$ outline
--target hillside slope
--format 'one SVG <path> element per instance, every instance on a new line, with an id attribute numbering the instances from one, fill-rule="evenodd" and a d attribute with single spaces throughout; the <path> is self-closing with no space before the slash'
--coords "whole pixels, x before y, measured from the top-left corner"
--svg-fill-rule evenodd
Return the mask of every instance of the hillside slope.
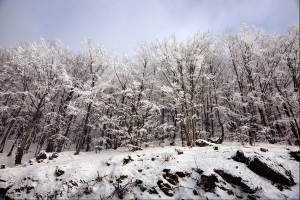
<path id="1" fill-rule="evenodd" d="M 110 199 L 122 198 L 131 199 L 135 198 L 140 199 L 230 199 L 299 199 L 299 162 L 289 155 L 291 151 L 298 151 L 297 147 L 276 146 L 267 144 L 259 144 L 253 147 L 247 147 L 227 143 L 220 145 L 190 148 L 176 147 L 151 147 L 135 152 L 130 152 L 125 147 L 117 150 L 106 150 L 99 153 L 91 152 L 82 152 L 78 157 L 71 151 L 59 153 L 57 158 L 48 159 L 53 154 L 47 153 L 47 158 L 38 161 L 34 158 L 19 166 L 9 167 L 0 170 L 0 187 L 3 191 L 8 190 L 6 196 L 13 199 L 30 199 L 43 198 L 66 199 Z M 268 151 L 264 152 L 259 149 L 265 147 Z"/>

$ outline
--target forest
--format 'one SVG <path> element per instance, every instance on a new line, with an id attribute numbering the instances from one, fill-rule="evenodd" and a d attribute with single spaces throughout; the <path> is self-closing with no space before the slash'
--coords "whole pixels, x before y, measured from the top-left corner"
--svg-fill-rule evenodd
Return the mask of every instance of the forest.
<path id="1" fill-rule="evenodd" d="M 299 26 L 290 27 L 283 35 L 267 33 L 263 30 L 244 23 L 237 33 L 226 31 L 217 36 L 211 31 L 197 33 L 181 41 L 174 35 L 164 39 L 159 39 L 154 43 L 140 43 L 135 50 L 134 56 L 120 58 L 102 44 L 95 44 L 89 37 L 82 42 L 86 48 L 85 52 L 74 52 L 62 43 L 41 39 L 40 43 L 30 43 L 22 42 L 10 48 L 0 47 L 0 150 L 1 154 L 5 146 L 9 146 L 9 157 L 15 152 L 15 164 L 21 164 L 23 155 L 31 149 L 37 156 L 42 149 L 48 152 L 60 152 L 72 148 L 77 156 L 82 151 L 113 149 L 126 145 L 131 152 L 150 145 L 155 141 L 173 146 L 176 141 L 183 146 L 194 147 L 200 138 L 220 145 L 223 141 L 236 141 L 253 145 L 257 142 L 282 143 L 292 145 L 300 145 L 300 99 Z"/>

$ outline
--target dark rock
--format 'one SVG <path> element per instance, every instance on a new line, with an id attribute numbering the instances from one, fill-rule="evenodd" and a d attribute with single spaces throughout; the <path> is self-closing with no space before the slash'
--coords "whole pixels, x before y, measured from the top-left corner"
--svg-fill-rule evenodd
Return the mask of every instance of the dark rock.
<path id="1" fill-rule="evenodd" d="M 234 195 L 234 192 L 231 190 L 227 190 L 227 194 L 230 195 Z"/>
<path id="2" fill-rule="evenodd" d="M 241 150 L 237 150 L 236 155 L 232 157 L 235 161 L 243 163 L 245 163 L 249 162 L 249 159 L 245 156 L 243 151 Z"/>
<path id="3" fill-rule="evenodd" d="M 199 195 L 198 191 L 194 189 L 193 192 L 193 194 L 196 195 L 194 196 Z"/>
<path id="4" fill-rule="evenodd" d="M 93 189 L 92 191 L 92 187 L 86 187 L 84 190 L 84 194 L 88 195 L 92 193 Z"/>
<path id="5" fill-rule="evenodd" d="M 218 182 L 218 180 L 216 176 L 217 175 L 212 174 L 208 176 L 204 175 L 201 176 L 201 180 L 199 179 L 198 179 L 196 184 L 201 187 L 205 189 L 204 190 L 207 192 L 211 192 L 214 191 L 214 190 L 216 186 L 216 182 Z"/>
<path id="6" fill-rule="evenodd" d="M 228 192 L 226 193 L 229 195 L 234 195 L 234 192 L 232 190 L 228 189 L 221 185 L 222 186 L 216 186 L 223 190 Z"/>
<path id="7" fill-rule="evenodd" d="M 119 179 L 122 180 L 126 179 L 128 176 L 129 175 L 121 175 Z"/>
<path id="8" fill-rule="evenodd" d="M 300 162 L 300 151 L 290 151 L 289 153 L 291 157 L 293 157 L 296 161 Z"/>
<path id="9" fill-rule="evenodd" d="M 249 163 L 248 168 L 257 174 L 268 179 L 269 180 L 275 183 L 277 183 L 288 186 L 292 186 L 296 184 L 295 183 L 291 175 L 288 177 L 272 169 L 265 163 L 264 163 L 256 157 Z"/>
<path id="10" fill-rule="evenodd" d="M 167 183 L 163 183 L 162 179 L 161 181 L 160 179 L 157 183 L 157 184 L 162 191 L 168 196 L 172 197 L 174 194 L 172 187 Z"/>
<path id="11" fill-rule="evenodd" d="M 142 184 L 138 187 L 140 188 L 142 192 L 146 191 L 147 187 L 144 185 Z"/>
<path id="12" fill-rule="evenodd" d="M 138 173 L 139 171 L 140 173 L 144 170 L 142 169 L 138 169 Z"/>
<path id="13" fill-rule="evenodd" d="M 260 196 L 251 194 L 252 195 L 248 195 L 247 198 L 250 200 L 257 200 L 255 199 L 260 198 Z"/>
<path id="14" fill-rule="evenodd" d="M 0 188 L 0 200 L 3 196 L 4 198 L 7 192 L 10 188 L 11 187 L 6 187 L 8 188 Z"/>
<path id="15" fill-rule="evenodd" d="M 203 174 L 201 173 L 205 172 L 199 168 L 195 168 L 197 169 L 194 169 L 194 171 L 201 175 Z"/>
<path id="16" fill-rule="evenodd" d="M 222 170 L 215 170 L 217 169 L 213 170 L 218 174 L 227 182 L 235 185 L 240 187 L 243 192 L 244 190 L 244 192 L 252 194 L 255 193 L 255 190 L 251 189 L 249 186 L 244 183 L 241 177 L 237 177 L 229 173 L 225 172 Z"/>
<path id="17" fill-rule="evenodd" d="M 148 192 L 150 194 L 158 194 L 157 189 L 156 191 L 155 187 L 153 187 L 149 189 Z"/>
<path id="18" fill-rule="evenodd" d="M 163 176 L 167 181 L 173 185 L 175 185 L 179 183 L 178 176 L 176 174 L 168 173 L 166 174 L 163 175 Z"/>
<path id="19" fill-rule="evenodd" d="M 127 157 L 123 159 L 123 164 L 125 165 L 129 163 L 130 161 L 134 161 L 135 160 L 130 157 L 132 156 L 127 156 Z"/>
<path id="20" fill-rule="evenodd" d="M 6 165 L 5 164 L 1 164 L 0 170 L 1 169 L 5 169 L 6 167 Z"/>
<path id="21" fill-rule="evenodd" d="M 269 150 L 265 148 L 261 148 L 259 149 L 263 152 L 267 152 Z"/>
<path id="22" fill-rule="evenodd" d="M 53 152 L 52 157 L 53 158 L 57 158 L 59 156 L 57 152 Z"/>
<path id="23" fill-rule="evenodd" d="M 136 179 L 136 184 L 139 185 L 143 183 L 143 181 L 138 179 Z"/>
<path id="24" fill-rule="evenodd" d="M 214 150 L 218 150 L 218 147 L 216 146 L 214 146 Z"/>
<path id="25" fill-rule="evenodd" d="M 195 142 L 196 146 L 202 147 L 209 146 L 209 144 L 208 143 L 203 141 L 204 140 L 198 140 Z"/>
<path id="26" fill-rule="evenodd" d="M 57 169 L 55 173 L 57 176 L 60 176 L 64 174 L 65 172 L 65 171 L 61 169 Z"/>
<path id="27" fill-rule="evenodd" d="M 41 151 L 36 158 L 36 160 L 48 159 L 47 158 L 47 156 L 45 152 L 43 151 Z"/>
<path id="28" fill-rule="evenodd" d="M 183 172 L 178 171 L 177 173 L 176 171 L 176 175 L 180 177 L 181 178 L 185 177 L 187 175 Z"/>
<path id="29" fill-rule="evenodd" d="M 164 172 L 167 174 L 169 174 L 170 170 L 171 169 L 163 169 L 163 173 Z"/>
<path id="30" fill-rule="evenodd" d="M 77 182 L 76 182 L 72 180 L 68 181 L 74 186 L 77 186 L 78 188 L 78 186 Z"/>
<path id="31" fill-rule="evenodd" d="M 31 190 L 34 189 L 34 186 L 27 186 L 26 189 L 27 191 L 26 192 L 27 194 L 30 193 Z"/>

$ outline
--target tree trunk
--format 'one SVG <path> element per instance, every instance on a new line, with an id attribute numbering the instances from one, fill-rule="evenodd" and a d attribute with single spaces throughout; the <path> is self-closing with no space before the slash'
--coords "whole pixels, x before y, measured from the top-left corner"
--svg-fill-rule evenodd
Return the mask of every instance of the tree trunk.
<path id="1" fill-rule="evenodd" d="M 3 136 L 1 143 L 0 144 L 0 153 L 3 153 L 3 151 L 5 144 L 7 138 L 11 130 L 11 129 L 13 126 L 16 120 L 14 119 L 12 119 L 8 127 L 8 128 L 4 134 L 4 138 Z M 21 106 L 13 116 L 13 118 L 17 117 L 19 114 L 21 110 Z"/>
<path id="2" fill-rule="evenodd" d="M 88 125 L 87 127 L 88 122 L 91 109 L 92 104 L 91 101 L 88 105 L 88 107 L 86 117 L 84 122 L 84 126 L 83 131 L 79 139 L 78 145 L 76 151 L 74 155 L 79 155 L 80 151 L 81 151 L 84 139 L 87 132 Z"/>
<path id="3" fill-rule="evenodd" d="M 38 105 L 35 113 L 28 126 L 23 139 L 22 140 L 21 145 L 18 147 L 15 159 L 15 165 L 21 164 L 22 158 L 24 153 L 24 149 L 28 141 L 27 141 L 36 122 L 40 113 L 40 109 L 42 108 L 44 101 L 44 100 L 47 95 L 47 93 L 45 93 L 40 100 L 39 104 Z"/>

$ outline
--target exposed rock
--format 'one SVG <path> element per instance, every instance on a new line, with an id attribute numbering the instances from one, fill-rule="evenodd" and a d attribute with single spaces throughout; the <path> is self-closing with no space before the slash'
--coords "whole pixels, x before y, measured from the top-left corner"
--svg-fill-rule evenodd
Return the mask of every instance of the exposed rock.
<path id="1" fill-rule="evenodd" d="M 194 189 L 193 192 L 193 194 L 196 195 L 194 196 L 199 195 L 198 191 Z"/>
<path id="2" fill-rule="evenodd" d="M 210 145 L 206 142 L 202 140 L 198 140 L 195 142 L 196 146 L 203 147 L 208 146 Z"/>
<path id="3" fill-rule="evenodd" d="M 52 158 L 57 158 L 59 156 L 57 152 L 53 152 L 52 154 Z"/>
<path id="4" fill-rule="evenodd" d="M 291 186 L 295 184 L 295 183 L 292 177 L 288 177 L 284 175 L 279 172 L 272 169 L 265 163 L 264 163 L 261 161 L 256 157 L 249 163 L 248 168 L 257 174 L 266 178 L 269 180 L 275 182 L 273 183 L 278 183 L 284 185 Z"/>
<path id="5" fill-rule="evenodd" d="M 160 179 L 157 183 L 157 184 L 162 191 L 168 196 L 172 197 L 174 194 L 174 192 L 171 186 L 167 183 L 163 183 L 162 179 L 161 181 Z"/>
<path id="6" fill-rule="evenodd" d="M 245 163 L 246 163 L 250 160 L 243 154 L 245 153 L 241 150 L 237 150 L 236 155 L 232 157 L 235 161 Z"/>
<path id="7" fill-rule="evenodd" d="M 140 188 L 142 192 L 146 191 L 147 187 L 143 184 L 142 184 L 138 187 Z"/>
<path id="8" fill-rule="evenodd" d="M 139 185 L 143 183 L 143 181 L 138 179 L 136 179 L 136 185 Z"/>
<path id="9" fill-rule="evenodd" d="M 250 200 L 257 200 L 255 199 L 260 198 L 260 196 L 251 194 L 252 195 L 248 195 L 247 198 Z"/>
<path id="10" fill-rule="evenodd" d="M 214 150 L 218 150 L 218 147 L 216 146 L 214 146 Z"/>
<path id="11" fill-rule="evenodd" d="M 216 186 L 223 190 L 228 192 L 226 193 L 229 195 L 234 195 L 234 192 L 232 190 L 228 189 L 221 185 L 222 186 Z"/>
<path id="12" fill-rule="evenodd" d="M 48 159 L 47 158 L 47 156 L 45 151 L 41 151 L 36 158 L 36 160 Z"/>
<path id="13" fill-rule="evenodd" d="M 218 174 L 227 182 L 235 185 L 240 187 L 243 192 L 244 190 L 244 192 L 252 194 L 255 193 L 255 190 L 251 189 L 248 185 L 245 184 L 241 177 L 237 177 L 229 173 L 225 172 L 222 170 L 215 170 L 217 169 L 213 170 Z"/>
<path id="14" fill-rule="evenodd" d="M 57 168 L 55 172 L 56 175 L 59 176 L 63 175 L 65 172 L 64 170 Z"/>
<path id="15" fill-rule="evenodd" d="M 164 174 L 163 176 L 167 181 L 173 185 L 175 185 L 179 183 L 178 176 L 175 174 L 167 173 L 169 174 Z"/>
<path id="16" fill-rule="evenodd" d="M 205 172 L 199 168 L 195 168 L 197 169 L 194 169 L 194 171 L 201 175 L 203 174 L 201 173 Z"/>
<path id="17" fill-rule="evenodd" d="M 212 174 L 208 176 L 204 175 L 201 176 L 201 179 L 198 179 L 196 184 L 198 185 L 196 186 L 202 187 L 206 192 L 210 192 L 214 191 L 214 190 L 216 186 L 216 182 L 218 182 L 218 180 L 216 176 L 217 175 Z"/>
<path id="18" fill-rule="evenodd" d="M 78 186 L 77 182 L 76 182 L 72 180 L 70 180 L 69 183 L 70 183 L 74 186 L 78 187 Z"/>
<path id="19" fill-rule="evenodd" d="M 6 167 L 6 165 L 5 164 L 1 164 L 0 170 L 1 169 L 5 169 Z"/>
<path id="20" fill-rule="evenodd" d="M 183 172 L 177 171 L 176 174 L 178 176 L 181 178 L 185 177 L 187 175 Z"/>
<path id="21" fill-rule="evenodd" d="M 265 148 L 261 148 L 259 149 L 263 152 L 267 152 L 269 150 Z"/>
<path id="22" fill-rule="evenodd" d="M 150 194 L 158 194 L 157 189 L 156 191 L 155 187 L 153 187 L 149 189 L 148 192 Z"/>
<path id="23" fill-rule="evenodd" d="M 88 186 L 89 187 L 85 187 L 84 192 L 84 194 L 88 195 L 92 193 L 93 192 L 92 187 Z"/>
<path id="24" fill-rule="evenodd" d="M 170 170 L 171 169 L 163 169 L 163 173 L 164 172 L 167 174 L 169 174 Z"/>
<path id="25" fill-rule="evenodd" d="M 290 151 L 289 153 L 291 157 L 293 157 L 296 161 L 300 162 L 300 151 Z"/>
<path id="26" fill-rule="evenodd" d="M 130 161 L 134 161 L 135 160 L 130 157 L 132 156 L 128 156 L 124 158 L 123 161 L 124 166 L 125 165 L 129 163 Z"/>

